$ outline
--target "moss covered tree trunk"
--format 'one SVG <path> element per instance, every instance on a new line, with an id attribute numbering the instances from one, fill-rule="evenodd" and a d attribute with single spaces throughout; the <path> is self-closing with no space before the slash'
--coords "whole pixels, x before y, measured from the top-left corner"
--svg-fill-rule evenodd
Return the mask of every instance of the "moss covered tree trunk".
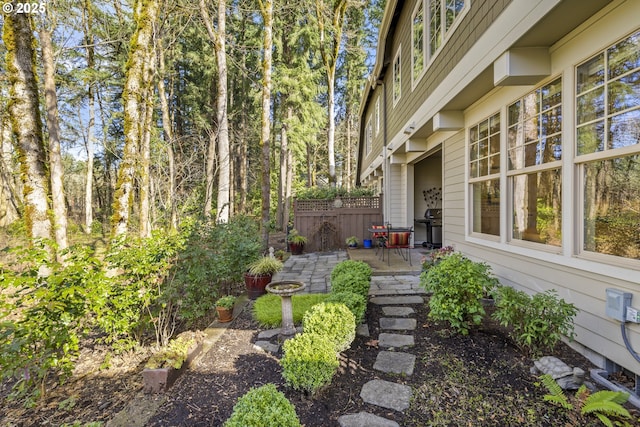
<path id="1" fill-rule="evenodd" d="M 261 185 L 262 200 L 261 217 L 262 223 L 261 230 L 263 250 L 266 250 L 269 244 L 270 208 L 270 127 L 272 75 L 273 24 L 273 0 L 259 0 L 264 25 L 262 73 L 263 73 L 262 90 L 261 136 L 260 141 L 262 152 L 262 162 Z"/>
<path id="2" fill-rule="evenodd" d="M 158 14 L 158 2 L 154 0 L 141 0 L 136 3 L 134 14 L 134 20 L 136 24 L 136 30 L 132 37 L 128 59 L 124 90 L 122 95 L 124 110 L 124 132 L 125 142 L 122 161 L 119 168 L 113 207 L 113 214 L 111 222 L 113 235 L 116 236 L 128 233 L 130 212 L 133 201 L 134 180 L 136 175 L 137 165 L 136 159 L 139 155 L 145 137 L 150 131 L 149 127 L 151 122 L 148 118 L 149 103 L 153 101 L 151 89 L 154 63 L 153 48 L 154 29 Z"/>
<path id="3" fill-rule="evenodd" d="M 11 140 L 12 136 L 8 112 L 0 110 L 0 228 L 11 224 L 19 218 L 19 208 L 18 183 L 14 177 L 18 175 L 17 168 L 12 158 L 13 148 Z"/>
<path id="4" fill-rule="evenodd" d="M 13 132 L 16 138 L 20 161 L 20 173 L 23 184 L 24 204 L 24 219 L 27 230 L 31 238 L 51 238 L 52 226 L 49 214 L 49 175 L 39 107 L 39 100 L 35 69 L 35 58 L 33 30 L 29 16 L 24 14 L 11 14 L 4 17 L 3 41 L 7 50 L 6 59 L 7 73 L 10 86 L 9 92 L 10 96 L 9 109 Z"/>

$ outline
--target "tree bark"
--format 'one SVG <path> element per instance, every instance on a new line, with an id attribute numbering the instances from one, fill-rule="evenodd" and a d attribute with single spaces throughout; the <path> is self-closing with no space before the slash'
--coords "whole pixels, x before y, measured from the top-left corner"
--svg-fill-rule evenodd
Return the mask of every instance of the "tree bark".
<path id="1" fill-rule="evenodd" d="M 60 130 L 55 81 L 55 68 L 50 30 L 44 27 L 39 31 L 40 37 L 44 70 L 44 81 L 46 117 L 49 139 L 49 162 L 51 186 L 51 201 L 55 223 L 54 234 L 58 250 L 63 250 L 68 247 L 67 234 L 67 211 L 63 181 L 64 172 L 62 162 L 60 143 Z"/>
<path id="2" fill-rule="evenodd" d="M 92 80 L 88 86 L 88 108 L 89 120 L 88 124 L 86 145 L 87 161 L 87 167 L 85 187 L 85 231 L 87 234 L 91 233 L 93 220 L 93 182 L 95 119 L 95 85 Z M 88 70 L 93 71 L 95 67 L 94 37 L 92 27 L 93 20 L 92 5 L 89 0 L 85 0 L 85 5 L 83 13 L 87 61 L 87 66 Z"/>
<path id="3" fill-rule="evenodd" d="M 18 175 L 17 169 L 14 165 L 12 158 L 13 147 L 11 140 L 11 131 L 9 117 L 5 112 L 0 112 L 0 228 L 9 225 L 19 219 L 19 201 L 17 184 L 14 177 Z"/>
<path id="4" fill-rule="evenodd" d="M 13 132 L 16 138 L 21 166 L 21 178 L 23 183 L 24 203 L 24 220 L 30 238 L 51 238 L 52 225 L 48 210 L 49 184 L 46 155 L 43 137 L 35 69 L 35 57 L 33 33 L 29 16 L 22 14 L 7 14 L 4 18 L 3 40 L 7 51 L 7 73 L 10 85 L 9 93 L 10 97 L 9 108 Z"/>
<path id="5" fill-rule="evenodd" d="M 262 70 L 263 74 L 262 91 L 261 137 L 260 142 L 262 149 L 262 168 L 261 181 L 262 203 L 261 216 L 262 224 L 261 231 L 263 248 L 265 252 L 269 245 L 270 207 L 270 126 L 271 100 L 272 74 L 273 23 L 273 0 L 259 0 L 264 25 Z"/>
<path id="6" fill-rule="evenodd" d="M 153 48 L 153 35 L 158 13 L 158 2 L 154 0 L 141 0 L 136 6 L 134 17 L 137 27 L 133 36 L 129 54 L 125 85 L 122 97 L 124 105 L 124 122 L 125 144 L 123 152 L 123 156 L 119 170 L 113 209 L 112 224 L 112 234 L 116 236 L 128 233 L 130 210 L 132 205 L 134 182 L 136 171 L 136 157 L 145 136 L 145 126 L 150 122 L 146 120 L 148 107 L 147 102 L 151 102 L 149 89 L 152 77 L 149 68 L 153 66 L 153 58 L 149 53 Z"/>

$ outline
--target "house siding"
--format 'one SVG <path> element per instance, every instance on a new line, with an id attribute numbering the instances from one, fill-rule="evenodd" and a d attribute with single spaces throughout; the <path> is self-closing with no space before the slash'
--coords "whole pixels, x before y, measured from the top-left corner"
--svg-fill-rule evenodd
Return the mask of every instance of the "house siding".
<path id="1" fill-rule="evenodd" d="M 443 143 L 443 245 L 455 244 L 464 240 L 465 234 L 464 219 L 465 215 L 464 198 L 464 189 L 465 171 L 463 162 L 465 157 L 465 136 L 464 132 L 460 132 Z"/>

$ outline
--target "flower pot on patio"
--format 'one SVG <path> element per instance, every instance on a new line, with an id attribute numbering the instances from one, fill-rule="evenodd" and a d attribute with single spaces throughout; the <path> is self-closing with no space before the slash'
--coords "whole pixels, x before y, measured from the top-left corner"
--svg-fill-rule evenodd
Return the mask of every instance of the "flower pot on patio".
<path id="1" fill-rule="evenodd" d="M 283 266 L 282 262 L 274 258 L 267 256 L 255 261 L 249 265 L 249 270 L 244 274 L 245 286 L 246 286 L 249 298 L 253 300 L 266 293 L 266 285 L 270 283 L 274 274 L 281 270 Z"/>

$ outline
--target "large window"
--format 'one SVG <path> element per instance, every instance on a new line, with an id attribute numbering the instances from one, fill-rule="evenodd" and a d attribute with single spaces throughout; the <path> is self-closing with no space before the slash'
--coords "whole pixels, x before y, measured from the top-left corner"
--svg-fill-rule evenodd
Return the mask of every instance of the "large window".
<path id="1" fill-rule="evenodd" d="M 425 45 L 424 22 L 424 3 L 420 0 L 414 9 L 412 21 L 412 81 L 416 81 L 421 75 L 425 68 Z"/>
<path id="2" fill-rule="evenodd" d="M 559 78 L 529 93 L 508 107 L 508 138 L 507 145 L 509 188 L 512 216 L 512 239 L 536 242 L 556 246 L 561 246 L 561 167 L 562 145 L 562 82 Z"/>
<path id="3" fill-rule="evenodd" d="M 365 155 L 367 155 L 371 152 L 372 148 L 373 130 L 371 117 L 369 117 L 365 130 Z"/>
<path id="4" fill-rule="evenodd" d="M 472 232 L 479 233 L 499 236 L 500 232 L 500 114 L 498 113 L 470 128 L 469 133 L 469 177 L 472 205 Z"/>
<path id="5" fill-rule="evenodd" d="M 400 46 L 396 55 L 393 62 L 393 101 L 394 107 L 401 96 L 401 46 Z"/>
<path id="6" fill-rule="evenodd" d="M 465 4 L 465 0 L 428 0 L 428 39 L 429 57 L 433 56 L 441 46 L 446 37 L 453 27 L 456 20 L 464 10 Z"/>
<path id="7" fill-rule="evenodd" d="M 375 105 L 375 133 L 376 137 L 379 134 L 380 130 L 380 97 L 378 97 L 378 98 Z"/>
<path id="8" fill-rule="evenodd" d="M 635 259 L 640 259 L 640 30 L 594 56 L 576 68 L 576 159 L 582 180 L 580 187 L 583 192 L 583 250 Z"/>

